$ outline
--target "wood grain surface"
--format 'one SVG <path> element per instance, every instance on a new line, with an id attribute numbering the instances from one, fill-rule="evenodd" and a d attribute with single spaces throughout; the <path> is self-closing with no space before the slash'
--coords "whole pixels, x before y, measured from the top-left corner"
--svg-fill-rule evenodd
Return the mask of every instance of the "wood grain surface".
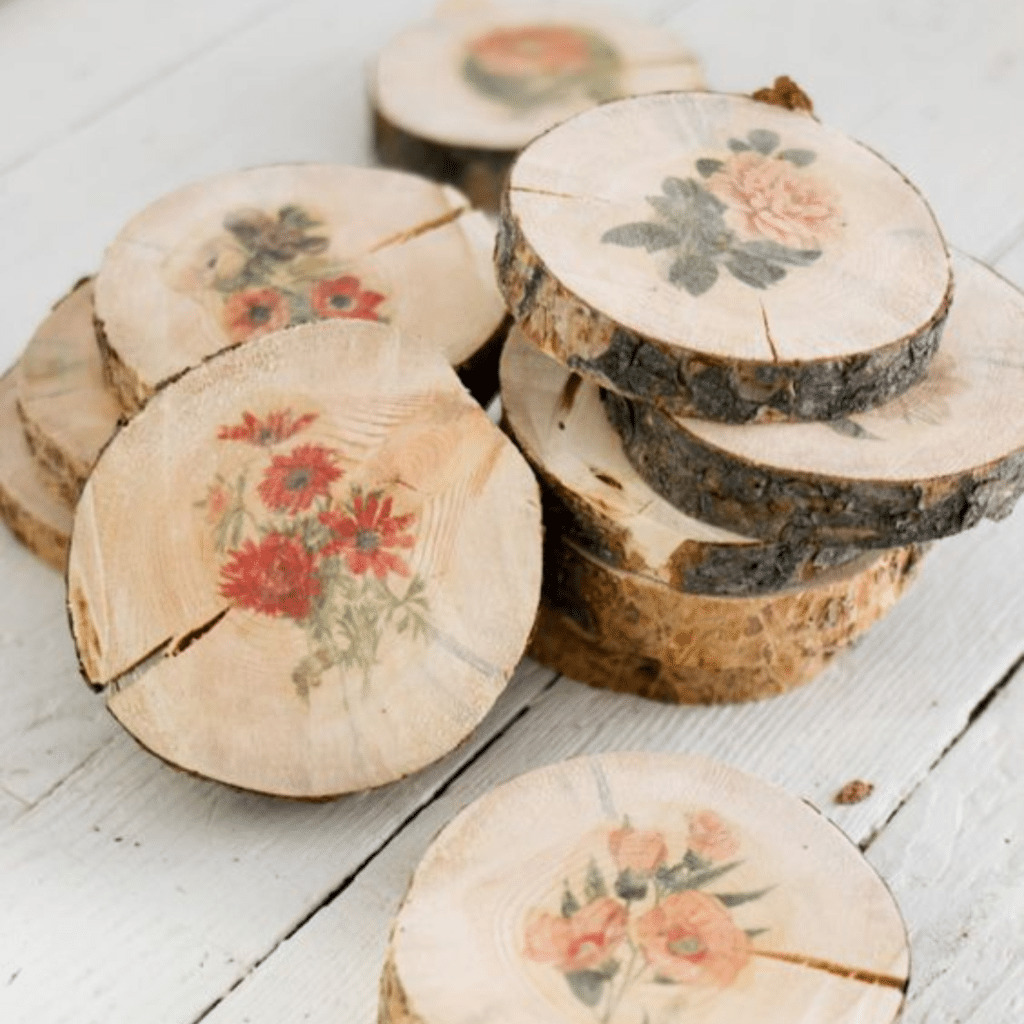
<path id="1" fill-rule="evenodd" d="M 390 923 L 426 845 L 462 807 L 504 780 L 565 757 L 621 748 L 705 753 L 767 778 L 815 804 L 869 854 L 901 905 L 912 939 L 913 977 L 903 1018 L 909 1024 L 1017 1024 L 1021 1016 L 1022 923 L 1019 736 L 1024 728 L 1023 680 L 1014 668 L 1024 651 L 1024 603 L 1015 567 L 1024 557 L 1024 517 L 1019 513 L 937 544 L 903 602 L 810 686 L 767 702 L 732 707 L 676 708 L 583 687 L 526 662 L 467 745 L 426 771 L 368 796 L 308 807 L 242 794 L 174 772 L 136 746 L 79 679 L 58 575 L 0 530 L 0 657 L 4 713 L 0 718 L 0 896 L 8 926 L 0 936 L 0 1016 L 18 1024 L 189 1024 L 372 1023 Z M 244 167 L 295 160 L 369 162 L 366 64 L 406 25 L 432 16 L 433 0 L 403 0 L 358 12 L 330 0 L 188 0 L 156 7 L 119 0 L 6 0 L 0 6 L 0 76 L 6 103 L 0 141 L 1 347 L 10 366 L 67 284 L 94 270 L 119 227 L 147 204 L 190 181 Z M 786 71 L 810 91 L 822 119 L 883 153 L 919 185 L 952 245 L 992 262 L 1017 285 L 1024 283 L 1024 143 L 1015 131 L 1024 82 L 1016 41 L 1024 36 L 1024 9 L 995 0 L 966 4 L 879 0 L 822 5 L 818 0 L 615 0 L 615 9 L 670 24 L 700 56 L 714 89 L 748 93 Z M 834 795 L 854 778 L 875 783 L 872 795 L 857 804 L 835 805 Z"/>

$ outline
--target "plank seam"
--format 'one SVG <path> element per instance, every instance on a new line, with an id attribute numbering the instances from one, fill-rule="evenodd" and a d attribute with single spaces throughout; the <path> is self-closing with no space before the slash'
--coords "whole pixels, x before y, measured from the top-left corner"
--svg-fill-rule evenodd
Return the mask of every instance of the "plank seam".
<path id="1" fill-rule="evenodd" d="M 24 801 L 26 805 L 25 814 L 41 805 L 84 770 L 111 745 L 117 738 L 117 733 L 108 737 L 71 770 L 36 798 L 30 801 Z"/>
<path id="2" fill-rule="evenodd" d="M 968 714 L 963 726 L 950 740 L 940 753 L 931 763 L 925 772 L 897 803 L 882 823 L 869 834 L 859 845 L 862 852 L 866 852 L 910 800 L 938 766 L 964 738 L 977 720 L 981 717 L 996 698 L 1009 684 L 1024 665 L 1024 653 L 1022 653 L 990 689 L 981 697 Z"/>
<path id="3" fill-rule="evenodd" d="M 529 714 L 563 676 L 553 672 L 552 678 L 525 703 L 486 743 L 405 816 L 384 839 L 355 866 L 338 885 L 306 913 L 262 956 L 255 960 L 222 995 L 208 1005 L 190 1024 L 201 1024 L 280 948 L 300 931 L 309 921 L 343 894 L 364 870 L 422 814 L 449 791 L 451 787 L 522 719 Z"/>

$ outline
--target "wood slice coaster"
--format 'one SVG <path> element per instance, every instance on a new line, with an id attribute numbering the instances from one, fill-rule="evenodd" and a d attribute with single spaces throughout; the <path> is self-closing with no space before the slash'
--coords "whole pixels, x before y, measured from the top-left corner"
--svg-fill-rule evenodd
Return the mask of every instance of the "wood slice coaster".
<path id="1" fill-rule="evenodd" d="M 605 404 L 624 441 L 629 459 L 650 485 L 678 507 L 709 522 L 762 538 L 816 538 L 820 543 L 886 547 L 944 537 L 975 525 L 983 516 L 998 519 L 1008 514 L 1024 487 L 1024 357 L 1020 354 L 1024 327 L 1024 295 L 985 266 L 961 255 L 956 255 L 957 296 L 939 353 L 920 385 L 882 407 L 831 423 L 739 427 L 671 416 L 655 404 L 643 405 L 606 393 Z"/>
<path id="2" fill-rule="evenodd" d="M 72 509 L 45 487 L 39 469 L 28 447 L 17 412 L 17 370 L 9 370 L 0 380 L 0 516 L 19 540 L 36 555 L 58 571 L 64 571 L 73 517 Z"/>
<path id="3" fill-rule="evenodd" d="M 382 162 L 455 184 L 481 206 L 495 210 L 509 168 L 518 150 L 552 125 L 599 102 L 626 95 L 704 87 L 697 59 L 670 31 L 591 6 L 536 5 L 495 6 L 410 27 L 387 45 L 377 61 L 371 85 L 377 154 Z"/>
<path id="4" fill-rule="evenodd" d="M 539 351 L 514 327 L 503 351 L 501 367 L 502 399 L 505 426 L 541 479 L 547 530 L 570 538 L 612 566 L 630 571 L 689 593 L 747 596 L 772 592 L 811 581 L 821 573 L 859 558 L 864 552 L 855 548 L 826 548 L 813 543 L 762 542 L 710 526 L 679 511 L 652 489 L 630 464 L 602 406 L 598 387 Z"/>
<path id="5" fill-rule="evenodd" d="M 389 783 L 446 754 L 465 738 L 496 699 L 524 650 L 538 602 L 541 567 L 540 519 L 536 484 L 526 464 L 436 352 L 384 325 L 334 320 L 284 331 L 221 354 L 162 389 L 105 449 L 80 498 L 69 560 L 69 610 L 82 668 L 90 684 L 107 689 L 110 710 L 143 745 L 176 766 L 247 789 L 302 798 L 321 798 Z"/>
<path id="6" fill-rule="evenodd" d="M 427 849 L 396 919 L 381 983 L 381 1024 L 564 1024 L 733 1024 L 747 1020 L 769 1024 L 890 1024 L 900 1012 L 909 976 L 909 949 L 902 918 L 889 890 L 852 843 L 808 803 L 755 777 L 697 756 L 620 753 L 581 758 L 533 771 L 497 788 L 462 811 Z"/>
<path id="7" fill-rule="evenodd" d="M 914 576 L 922 552 L 911 546 L 868 556 L 823 576 L 808 586 L 773 595 L 750 598 L 684 594 L 647 578 L 612 568 L 567 540 L 546 544 L 544 600 L 528 653 L 540 662 L 581 682 L 668 702 L 704 704 L 762 699 L 788 691 L 813 679 L 836 653 L 847 647 L 892 608 Z"/>
<path id="8" fill-rule="evenodd" d="M 501 341 L 505 311 L 491 265 L 495 229 L 454 189 L 395 171 L 314 164 L 266 167 L 223 175 L 188 186 L 157 201 L 128 223 L 108 250 L 96 281 L 95 308 L 107 375 L 126 412 L 134 413 L 164 384 L 217 351 L 289 326 L 326 319 L 386 322 L 442 351 L 454 367 L 469 364 L 478 376 L 489 360 L 482 354 Z M 491 355 L 492 379 L 471 381 L 484 401 L 496 391 L 496 358 Z"/>
<path id="9" fill-rule="evenodd" d="M 676 412 L 732 423 L 766 419 L 831 419 L 881 403 L 917 382 L 937 346 L 952 292 L 948 253 L 931 212 L 913 185 L 876 154 L 805 114 L 739 96 L 683 92 L 625 99 L 588 111 L 548 132 L 522 151 L 511 173 L 499 228 L 497 274 L 511 311 L 534 342 L 563 362 L 628 395 L 661 400 Z"/>
<path id="10" fill-rule="evenodd" d="M 105 385 L 102 362 L 93 325 L 93 286 L 89 279 L 80 282 L 54 309 L 32 337 L 17 366 L 17 404 L 31 452 L 63 500 L 74 505 L 101 450 L 116 429 L 121 410 L 117 400 Z"/>

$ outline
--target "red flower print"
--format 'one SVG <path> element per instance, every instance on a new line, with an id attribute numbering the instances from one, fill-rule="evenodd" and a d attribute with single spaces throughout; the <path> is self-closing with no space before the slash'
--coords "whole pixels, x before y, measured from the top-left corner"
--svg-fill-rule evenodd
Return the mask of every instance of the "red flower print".
<path id="1" fill-rule="evenodd" d="M 730 984 L 749 959 L 749 943 L 745 932 L 737 927 L 719 901 L 704 892 L 689 890 L 668 897 L 637 920 L 633 930 L 636 943 L 642 950 L 648 962 L 660 977 L 687 984 L 710 984 L 724 987 Z"/>
<path id="2" fill-rule="evenodd" d="M 547 25 L 497 28 L 472 41 L 468 47 L 470 56 L 476 59 L 485 72 L 492 75 L 522 78 L 579 72 L 586 68 L 591 59 L 591 51 L 587 35 L 569 26 Z"/>
<path id="3" fill-rule="evenodd" d="M 339 453 L 322 445 L 308 444 L 297 447 L 290 453 L 274 457 L 257 489 L 266 506 L 275 511 L 296 514 L 309 508 L 317 497 L 328 497 L 331 484 L 342 477 L 344 471 L 335 465 Z"/>
<path id="4" fill-rule="evenodd" d="M 529 917 L 526 927 L 524 955 L 531 960 L 555 965 L 560 971 L 569 972 L 592 969 L 604 963 L 615 951 L 626 936 L 627 911 L 624 906 L 609 896 L 592 901 L 569 918 L 538 911 Z"/>
<path id="5" fill-rule="evenodd" d="M 233 294 L 224 307 L 222 316 L 225 329 L 234 342 L 243 342 L 288 326 L 291 320 L 290 306 L 284 295 L 272 288 L 250 289 Z"/>
<path id="6" fill-rule="evenodd" d="M 627 826 L 612 832 L 609 837 L 609 848 L 619 871 L 628 870 L 641 877 L 649 877 L 667 859 L 667 848 L 663 835 L 656 831 L 640 831 Z"/>
<path id="7" fill-rule="evenodd" d="M 334 539 L 324 548 L 324 555 L 343 553 L 353 574 L 360 575 L 372 570 L 378 579 L 384 579 L 389 571 L 402 576 L 410 576 L 410 568 L 400 557 L 388 548 L 408 549 L 414 546 L 415 536 L 404 532 L 415 519 L 414 513 L 396 517 L 391 516 L 392 500 L 389 496 L 381 504 L 377 493 L 371 493 L 365 500 L 359 496 L 353 498 L 354 517 L 338 512 L 327 512 L 320 515 L 320 521 L 334 533 Z"/>
<path id="8" fill-rule="evenodd" d="M 215 483 L 209 489 L 206 501 L 206 516 L 209 521 L 215 523 L 221 519 L 227 509 L 231 495 L 227 488 L 222 483 Z"/>
<path id="9" fill-rule="evenodd" d="M 244 412 L 240 424 L 221 427 L 217 436 L 223 440 L 239 440 L 261 447 L 269 447 L 290 438 L 304 429 L 317 419 L 317 414 L 311 413 L 294 418 L 290 408 L 269 413 L 263 421 L 250 412 Z"/>
<path id="10" fill-rule="evenodd" d="M 384 294 L 361 288 L 359 278 L 352 275 L 344 275 L 336 278 L 320 280 L 313 288 L 311 294 L 311 305 L 316 315 L 321 318 L 348 318 L 375 321 L 380 319 L 376 309 L 385 298 Z"/>
<path id="11" fill-rule="evenodd" d="M 706 186 L 729 206 L 728 214 L 745 234 L 770 240 L 784 246 L 805 250 L 816 249 L 835 234 L 841 219 L 839 202 L 828 184 L 784 159 L 770 158 L 755 152 L 742 152 L 731 157 L 720 170 L 711 175 Z"/>
<path id="12" fill-rule="evenodd" d="M 735 855 L 738 850 L 738 842 L 718 815 L 711 810 L 703 810 L 690 816 L 688 839 L 689 848 L 698 855 L 710 861 L 724 860 Z"/>
<path id="13" fill-rule="evenodd" d="M 319 596 L 321 588 L 313 555 L 295 538 L 278 533 L 270 533 L 258 543 L 248 540 L 238 549 L 230 553 L 229 559 L 221 569 L 221 595 L 232 600 L 237 606 L 271 616 L 286 616 L 300 621 L 308 615 L 312 600 Z"/>

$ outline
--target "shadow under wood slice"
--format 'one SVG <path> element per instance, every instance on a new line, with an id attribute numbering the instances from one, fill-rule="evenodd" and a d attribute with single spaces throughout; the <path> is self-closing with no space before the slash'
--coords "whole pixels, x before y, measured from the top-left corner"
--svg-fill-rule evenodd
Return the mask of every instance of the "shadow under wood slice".
<path id="1" fill-rule="evenodd" d="M 683 511 L 715 525 L 768 540 L 885 548 L 932 540 L 966 530 L 985 517 L 1000 519 L 1010 512 L 1024 487 L 1024 367 L 1019 344 L 1024 295 L 983 265 L 959 254 L 956 258 L 957 297 L 939 354 L 920 383 L 897 399 L 875 409 L 828 423 L 735 426 L 673 416 L 659 403 L 639 403 L 607 390 L 603 402 L 635 470 L 664 498 Z"/>
<path id="2" fill-rule="evenodd" d="M 630 396 L 658 401 L 671 412 L 725 422 L 832 419 L 869 408 L 904 392 L 920 379 L 938 346 L 953 291 L 948 253 L 931 211 L 906 177 L 871 151 L 808 116 L 741 97 L 703 93 L 667 93 L 612 102 L 562 124 L 526 147 L 513 166 L 501 213 L 496 261 L 499 283 L 512 313 L 532 340 L 566 365 Z"/>
<path id="3" fill-rule="evenodd" d="M 442 356 L 386 325 L 336 320 L 283 331 L 217 355 L 162 389 L 105 449 L 82 495 L 69 560 L 69 613 L 86 677 L 106 687 L 110 711 L 145 748 L 184 770 L 246 789 L 316 800 L 393 781 L 443 756 L 465 739 L 496 699 L 523 653 L 539 597 L 541 532 L 536 483 L 521 457 L 465 391 Z"/>

